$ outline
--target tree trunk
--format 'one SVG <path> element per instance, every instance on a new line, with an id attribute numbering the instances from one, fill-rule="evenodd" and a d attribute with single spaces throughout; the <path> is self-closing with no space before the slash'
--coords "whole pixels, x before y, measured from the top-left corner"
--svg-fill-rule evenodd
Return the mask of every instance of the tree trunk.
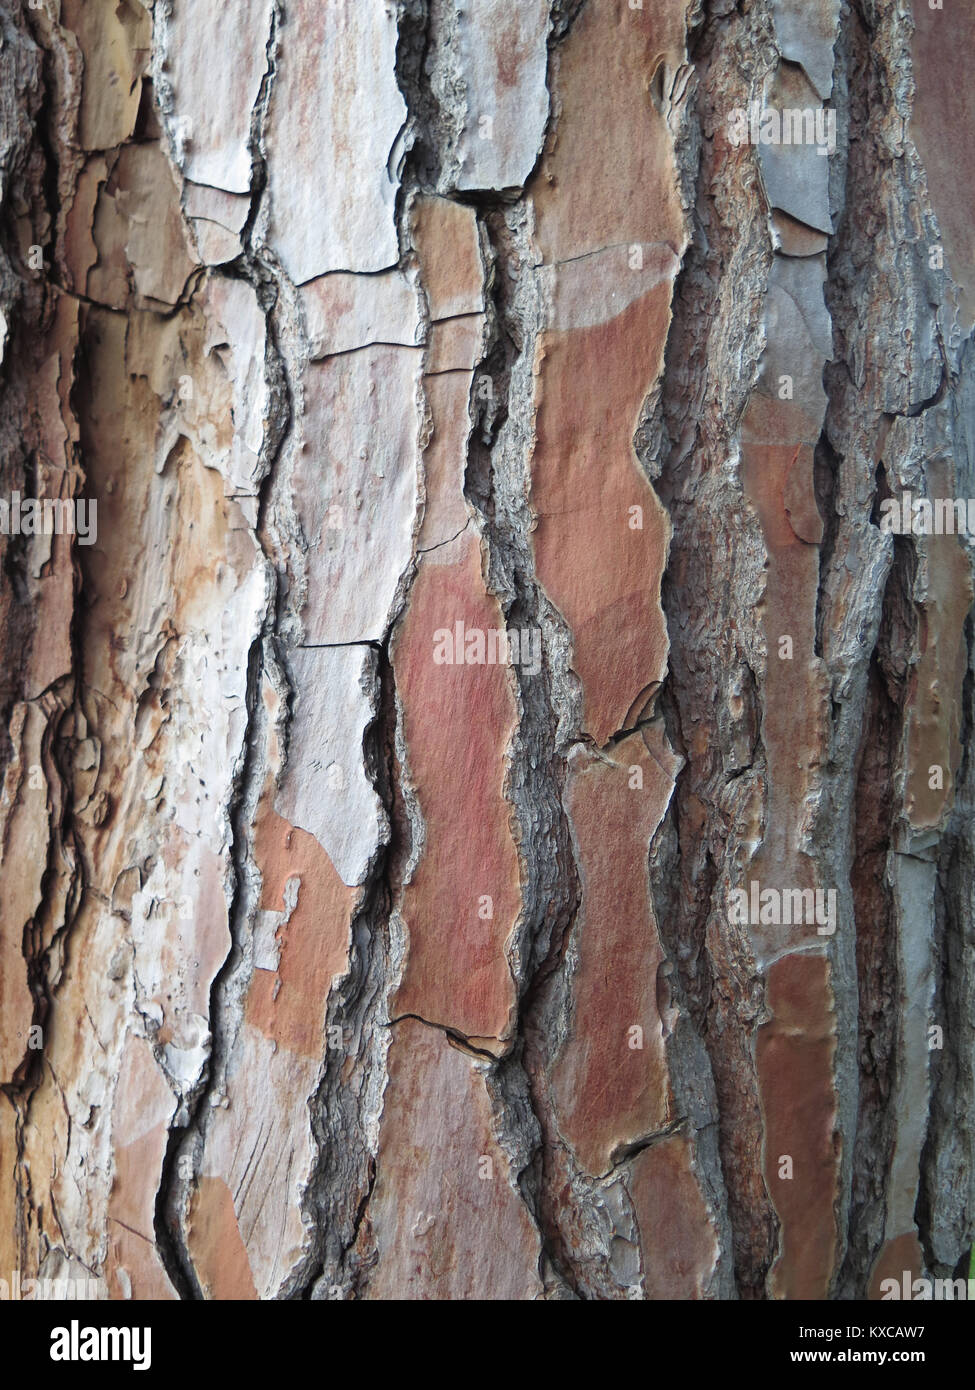
<path id="1" fill-rule="evenodd" d="M 975 767 L 972 762 L 975 421 L 971 5 L 894 0 L 368 0 L 1 0 L 0 666 L 0 1276 L 81 1281 L 111 1299 L 814 1299 L 875 1297 L 967 1272 L 975 1222 Z"/>

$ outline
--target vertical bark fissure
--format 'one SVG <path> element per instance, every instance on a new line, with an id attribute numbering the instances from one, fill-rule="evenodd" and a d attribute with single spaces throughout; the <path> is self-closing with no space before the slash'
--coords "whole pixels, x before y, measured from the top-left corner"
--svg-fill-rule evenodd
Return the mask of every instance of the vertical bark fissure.
<path id="1" fill-rule="evenodd" d="M 519 722 L 514 745 L 510 795 L 520 828 L 519 852 L 523 863 L 521 920 L 516 938 L 518 1009 L 512 1050 L 498 1065 L 493 1076 L 521 1189 L 540 1236 L 543 1258 L 542 1274 L 580 1295 L 579 1282 L 559 1234 L 547 1190 L 544 1081 L 547 1035 L 537 1016 L 548 987 L 563 967 L 565 945 L 579 904 L 578 872 L 563 802 L 565 763 L 559 749 L 549 656 L 540 675 L 519 674 Z M 525 273 L 525 242 L 517 211 L 510 214 L 516 225 L 509 228 L 503 205 L 479 215 L 492 254 L 491 283 L 496 342 L 471 382 L 475 421 L 469 447 L 465 493 L 481 519 L 488 542 L 490 581 L 502 595 L 508 631 L 531 628 L 545 632 L 545 619 L 552 621 L 533 572 L 528 539 L 530 523 L 519 488 L 525 425 L 531 414 L 529 355 L 533 349 L 528 305 L 512 303 L 512 288 Z M 492 387 L 478 410 L 478 383 L 487 380 Z M 510 443 L 504 428 L 510 422 Z"/>
<path id="2" fill-rule="evenodd" d="M 685 147 L 693 180 L 692 239 L 677 281 L 663 384 L 664 452 L 659 491 L 674 530 L 662 591 L 670 641 L 670 668 L 661 699 L 675 745 L 686 760 L 677 778 L 659 864 L 654 876 L 662 926 L 696 1050 L 703 1044 L 715 1088 L 718 1135 L 712 1182 L 727 1193 L 736 1289 L 740 1298 L 760 1298 L 774 1254 L 777 1224 L 758 1164 L 762 1130 L 751 1038 L 764 1010 L 758 970 L 745 940 L 728 934 L 723 899 L 737 822 L 763 784 L 765 767 L 758 685 L 765 661 L 747 613 L 722 608 L 725 592 L 712 584 L 708 550 L 753 549 L 752 526 L 740 488 L 722 476 L 723 457 L 738 451 L 734 438 L 760 354 L 760 312 L 771 259 L 756 155 L 745 151 L 733 172 L 715 137 Z M 709 6 L 693 36 L 698 130 L 716 130 L 733 107 L 746 108 L 770 63 L 765 10 L 744 12 Z M 738 711 L 733 723 L 716 723 L 724 690 L 734 695 Z M 689 591 L 689 583 L 713 600 L 703 611 Z M 727 299 L 727 281 L 736 283 L 734 303 Z M 694 728 L 708 729 L 706 741 Z"/>
<path id="3" fill-rule="evenodd" d="M 277 340 L 275 318 L 281 273 L 255 241 L 255 227 L 267 181 L 264 130 L 274 77 L 279 9 L 274 7 L 266 51 L 266 67 L 251 115 L 248 145 L 251 162 L 249 206 L 241 237 L 242 255 L 223 271 L 252 285 L 259 299 L 268 332 L 265 374 L 273 388 L 254 532 L 260 545 L 271 594 L 260 632 L 255 635 L 248 654 L 244 751 L 239 774 L 227 809 L 232 828 L 231 850 L 235 881 L 228 908 L 232 946 L 212 983 L 210 993 L 211 1051 L 189 1114 L 178 1112 L 170 1131 L 155 1206 L 155 1236 L 165 1268 L 182 1298 L 204 1298 L 187 1242 L 185 1224 L 194 1180 L 180 1174 L 180 1158 L 187 1157 L 195 1174 L 206 1142 L 208 1104 L 217 1102 L 218 1079 L 226 1068 L 235 1033 L 233 1000 L 247 959 L 247 938 L 252 928 L 257 895 L 252 847 L 252 829 L 263 777 L 262 745 L 268 727 L 261 710 L 261 684 L 269 672 L 276 682 L 287 682 L 286 669 L 273 655 L 279 640 L 283 610 L 282 588 L 266 528 L 267 512 L 277 479 L 277 465 L 294 422 L 294 398 L 286 360 Z"/>

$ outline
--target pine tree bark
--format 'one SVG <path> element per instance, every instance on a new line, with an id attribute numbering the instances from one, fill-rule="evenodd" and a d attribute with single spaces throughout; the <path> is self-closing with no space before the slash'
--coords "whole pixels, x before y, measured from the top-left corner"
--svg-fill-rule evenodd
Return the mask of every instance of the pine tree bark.
<path id="1" fill-rule="evenodd" d="M 0 5 L 0 643 L 0 1277 L 85 1281 L 116 1299 L 822 1299 L 882 1297 L 894 1282 L 967 1275 L 975 1221 L 975 770 L 972 765 L 975 436 L 972 102 L 964 70 L 975 10 L 952 0 L 644 0 L 4 0 Z"/>

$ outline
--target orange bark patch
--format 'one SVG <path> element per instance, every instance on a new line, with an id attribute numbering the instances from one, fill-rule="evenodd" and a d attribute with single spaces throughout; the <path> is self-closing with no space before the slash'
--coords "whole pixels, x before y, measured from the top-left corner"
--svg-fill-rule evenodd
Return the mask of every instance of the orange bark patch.
<path id="1" fill-rule="evenodd" d="M 258 1297 L 244 1244 L 238 1226 L 232 1194 L 222 1178 L 202 1176 L 190 1202 L 187 1230 L 187 1243 L 191 1252 L 195 1271 L 205 1294 L 214 1300 L 254 1300 Z"/>
<path id="2" fill-rule="evenodd" d="M 322 1032 L 332 978 L 347 968 L 350 917 L 357 893 L 343 884 L 324 849 L 312 835 L 295 828 L 266 806 L 258 816 L 255 832 L 255 857 L 264 878 L 260 906 L 273 911 L 285 912 L 284 890 L 289 878 L 299 878 L 297 903 L 287 923 L 279 929 L 280 955 L 277 971 L 256 968 L 249 987 L 244 1017 L 269 1038 L 297 1055 L 314 1058 L 322 1056 Z"/>

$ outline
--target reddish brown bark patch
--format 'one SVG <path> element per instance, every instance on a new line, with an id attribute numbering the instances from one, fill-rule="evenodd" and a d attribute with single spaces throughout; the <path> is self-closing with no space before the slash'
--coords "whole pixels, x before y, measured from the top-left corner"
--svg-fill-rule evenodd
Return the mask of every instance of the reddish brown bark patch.
<path id="1" fill-rule="evenodd" d="M 423 453 L 425 500 L 423 523 L 419 539 L 419 549 L 426 550 L 449 541 L 463 529 L 469 520 L 463 492 L 467 442 L 471 428 L 467 407 L 470 391 L 471 372 L 461 371 L 424 377 L 424 390 L 432 419 L 432 434 Z"/>
<path id="2" fill-rule="evenodd" d="M 360 1295 L 369 1299 L 530 1299 L 540 1296 L 538 1235 L 510 1174 L 509 1163 L 494 1134 L 491 1104 L 481 1066 L 448 1042 L 441 1032 L 413 1020 L 398 1022 L 389 1055 L 389 1073 L 377 1161 L 377 1175 L 361 1244 L 374 1246 L 379 1258 Z"/>
<path id="3" fill-rule="evenodd" d="M 826 1299 L 835 1265 L 837 1246 L 835 1206 L 838 1197 L 840 1160 L 833 1072 L 836 1037 L 829 963 L 823 955 L 793 954 L 775 961 L 768 972 L 768 1004 L 773 1019 L 757 1031 L 756 1062 L 765 1121 L 767 1186 L 781 1223 L 780 1254 L 769 1276 L 773 1295 L 787 1299 Z M 792 1179 L 778 1176 L 785 1156 L 792 1158 Z"/>
<path id="4" fill-rule="evenodd" d="M 536 206 L 538 240 L 545 261 L 567 259 L 601 247 L 636 242 L 668 242 L 675 250 L 683 239 L 683 223 L 669 129 L 654 100 L 654 80 L 665 59 L 672 73 L 684 59 L 686 0 L 654 0 L 641 10 L 631 9 L 626 0 L 606 0 L 585 6 L 561 50 L 553 90 L 560 110 L 531 190 Z M 636 348 L 630 364 L 644 361 Z"/>
<path id="5" fill-rule="evenodd" d="M 758 514 L 768 554 L 764 611 L 764 628 L 768 653 L 762 731 L 768 766 L 768 805 L 762 845 L 752 862 L 750 877 L 763 888 L 811 890 L 817 887 L 811 863 L 800 851 L 805 802 L 818 776 L 823 745 L 827 687 L 825 672 L 815 650 L 819 559 L 817 540 L 822 531 L 812 490 L 813 450 L 802 438 L 813 432 L 807 418 L 797 406 L 758 395 L 752 397 L 746 417 L 742 450 L 744 492 Z M 760 927 L 754 936 L 761 949 L 773 953 L 818 937 L 817 926 L 808 922 L 797 926 Z"/>
<path id="6" fill-rule="evenodd" d="M 423 561 L 412 590 L 409 608 L 395 640 L 393 662 L 402 709 L 409 770 L 425 825 L 426 846 L 403 898 L 402 913 L 409 929 L 409 953 L 404 979 L 395 1001 L 397 1014 L 413 1013 L 494 1047 L 507 1035 L 515 987 L 504 950 L 520 908 L 519 865 L 504 788 L 506 752 L 517 719 L 510 670 L 499 664 L 435 664 L 435 634 L 463 621 L 466 630 L 506 630 L 499 602 L 484 591 L 478 540 L 469 534 L 434 554 L 454 563 Z"/>
<path id="7" fill-rule="evenodd" d="M 665 1127 L 670 1122 L 672 1098 L 665 1051 L 665 1026 L 657 1007 L 658 972 L 664 960 L 649 891 L 647 861 L 649 841 L 666 809 L 672 789 L 671 774 L 648 752 L 639 734 L 615 746 L 616 764 L 593 760 L 573 771 L 567 796 L 584 894 L 579 915 L 578 968 L 573 981 L 574 1020 L 569 1039 L 553 1070 L 552 1087 L 559 1126 L 589 1173 L 607 1172 L 617 1148 Z"/>
<path id="8" fill-rule="evenodd" d="M 868 1296 L 873 1302 L 883 1298 L 882 1282 L 889 1279 L 896 1280 L 903 1299 L 905 1286 L 904 1274 L 908 1276 L 907 1283 L 912 1292 L 913 1281 L 921 1277 L 924 1266 L 923 1254 L 915 1231 L 899 1235 L 883 1245 L 871 1275 Z"/>
<path id="9" fill-rule="evenodd" d="M 907 729 L 905 811 L 913 827 L 937 828 L 954 800 L 955 779 L 961 762 L 961 694 L 967 666 L 967 647 L 963 629 L 973 598 L 970 562 L 963 542 L 955 536 L 944 535 L 927 538 L 928 592 L 920 623 L 921 658 L 911 677 L 906 708 Z M 931 497 L 944 499 L 955 492 L 951 468 L 931 460 L 927 466 Z M 940 788 L 936 784 L 935 768 L 941 769 Z"/>
<path id="10" fill-rule="evenodd" d="M 537 573 L 542 585 L 571 628 L 573 664 L 583 683 L 584 727 L 601 747 L 622 725 L 639 693 L 664 678 L 669 644 L 658 592 L 669 540 L 669 522 L 646 477 L 639 471 L 632 443 L 645 393 L 660 369 L 670 317 L 670 285 L 668 281 L 637 300 L 611 321 L 591 328 L 544 334 L 539 352 L 535 451 L 532 466 L 532 508 L 538 518 L 534 541 Z"/>
<path id="11" fill-rule="evenodd" d="M 174 1108 L 174 1098 L 144 1039 L 130 1038 L 124 1051 L 113 1117 L 115 1174 L 108 1208 L 109 1249 L 105 1272 L 112 1297 L 141 1299 L 176 1298 L 157 1251 L 155 1237 L 155 1195 L 160 1185 L 168 1138 L 168 1127 Z"/>
<path id="12" fill-rule="evenodd" d="M 651 1300 L 700 1299 L 705 1293 L 716 1264 L 719 1248 L 715 1228 L 693 1168 L 693 1145 L 684 1135 L 675 1135 L 646 1149 L 634 1160 L 627 1184 L 639 1224 L 645 1294 Z"/>
<path id="13" fill-rule="evenodd" d="M 5 1094 L 0 1094 L 0 1270 L 11 1271 L 22 1267 L 18 1237 L 17 1192 L 15 1110 Z"/>
<path id="14" fill-rule="evenodd" d="M 421 197 L 415 205 L 412 218 L 413 237 L 420 261 L 423 285 L 427 295 L 430 317 L 434 320 L 475 313 L 483 308 L 482 287 L 484 275 L 480 250 L 476 216 L 473 209 L 445 198 Z"/>
<path id="15" fill-rule="evenodd" d="M 975 117 L 975 107 L 970 76 L 971 55 L 975 47 L 975 10 L 969 5 L 947 4 L 944 9 L 933 10 L 921 0 L 912 6 L 914 21 L 913 55 L 916 89 L 910 132 L 921 158 L 934 207 L 944 238 L 946 267 L 956 284 L 961 285 L 965 332 L 975 319 L 975 277 L 972 266 L 972 227 L 975 222 L 975 157 L 970 136 Z"/>

